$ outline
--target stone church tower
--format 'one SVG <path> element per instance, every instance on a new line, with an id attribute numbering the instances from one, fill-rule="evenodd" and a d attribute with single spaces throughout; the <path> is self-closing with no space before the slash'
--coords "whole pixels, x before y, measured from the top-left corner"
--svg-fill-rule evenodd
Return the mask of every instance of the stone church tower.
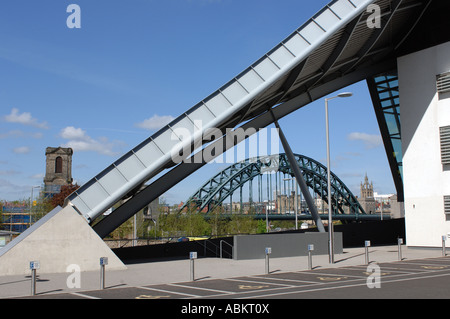
<path id="1" fill-rule="evenodd" d="M 44 178 L 44 182 L 45 188 L 48 192 L 59 192 L 60 186 L 65 185 L 71 184 L 73 182 L 72 175 L 72 160 L 73 150 L 70 148 L 65 148 L 59 147 L 55 148 L 51 147 L 47 147 L 45 155 L 46 155 L 46 173 Z"/>
<path id="2" fill-rule="evenodd" d="M 365 184 L 361 183 L 360 188 L 360 192 L 361 198 L 373 198 L 374 196 L 373 186 L 373 182 L 369 183 L 367 175 L 367 173 L 366 172 L 364 183 Z"/>
<path id="3" fill-rule="evenodd" d="M 359 201 L 364 210 L 367 214 L 374 214 L 376 211 L 376 205 L 374 197 L 373 181 L 370 184 L 366 173 L 364 183 L 361 183 L 360 188 L 360 196 Z"/>

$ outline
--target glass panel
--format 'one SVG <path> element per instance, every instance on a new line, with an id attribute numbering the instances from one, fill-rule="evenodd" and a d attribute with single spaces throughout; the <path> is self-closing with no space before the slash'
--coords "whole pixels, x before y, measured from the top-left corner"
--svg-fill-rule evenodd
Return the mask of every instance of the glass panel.
<path id="1" fill-rule="evenodd" d="M 399 171 L 401 178 L 403 178 L 402 161 L 402 148 L 401 137 L 400 114 L 398 82 L 398 76 L 396 75 L 390 74 L 388 75 L 379 76 L 374 78 L 378 94 L 378 98 L 381 105 L 385 120 L 388 130 L 389 140 L 383 142 L 388 143 L 390 142 L 394 151 L 394 154 L 386 154 L 389 156 L 393 156 L 397 164 L 397 170 Z"/>
<path id="2" fill-rule="evenodd" d="M 385 118 L 389 133 L 389 135 L 400 134 L 400 132 L 399 128 L 397 124 L 397 119 L 396 121 L 397 116 L 395 114 L 391 114 L 385 113 Z"/>

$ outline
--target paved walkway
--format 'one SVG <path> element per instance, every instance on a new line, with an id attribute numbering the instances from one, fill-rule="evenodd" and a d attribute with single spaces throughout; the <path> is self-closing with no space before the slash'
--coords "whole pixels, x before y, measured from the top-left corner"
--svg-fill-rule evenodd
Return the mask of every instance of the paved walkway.
<path id="1" fill-rule="evenodd" d="M 107 266 L 105 284 L 106 289 L 129 287 L 136 287 L 148 285 L 178 283 L 190 281 L 190 262 L 187 258 L 183 260 L 161 261 L 127 265 L 128 269 L 121 271 L 108 271 Z M 195 261 L 195 280 L 218 279 L 260 275 L 265 273 L 265 263 L 264 259 L 254 260 L 236 260 L 212 258 L 200 258 Z M 73 293 L 100 289 L 100 267 L 98 272 L 84 272 L 80 274 L 81 283 L 80 288 L 68 288 L 67 281 L 71 279 L 72 273 L 56 274 L 38 274 L 38 279 L 36 285 L 36 291 L 38 295 Z M 344 249 L 344 253 L 335 255 L 335 264 L 329 264 L 328 255 L 313 256 L 313 265 L 314 269 L 323 268 L 335 268 L 365 264 L 365 248 L 350 248 Z M 31 276 L 2 276 L 0 280 L 0 298 L 31 296 Z M 270 272 L 279 273 L 308 270 L 308 260 L 306 256 L 300 257 L 278 258 L 270 258 Z M 397 246 L 369 247 L 369 259 L 371 263 L 393 262 L 398 261 L 398 251 Z M 402 260 L 413 260 L 437 257 L 442 257 L 442 252 L 438 249 L 431 249 L 409 248 L 402 246 Z"/>

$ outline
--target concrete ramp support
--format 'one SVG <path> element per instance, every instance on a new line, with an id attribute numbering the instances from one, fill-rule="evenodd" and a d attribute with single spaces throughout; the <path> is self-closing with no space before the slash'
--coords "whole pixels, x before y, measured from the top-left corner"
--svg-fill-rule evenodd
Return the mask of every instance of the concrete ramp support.
<path id="1" fill-rule="evenodd" d="M 30 261 L 40 261 L 39 273 L 62 273 L 67 272 L 67 267 L 74 264 L 78 265 L 81 271 L 91 271 L 100 270 L 100 257 L 108 257 L 108 269 L 115 270 L 123 270 L 127 268 L 97 234 L 80 214 L 75 211 L 70 205 L 64 208 L 56 208 L 0 250 L 0 276 L 15 275 L 25 275 L 30 274 Z"/>

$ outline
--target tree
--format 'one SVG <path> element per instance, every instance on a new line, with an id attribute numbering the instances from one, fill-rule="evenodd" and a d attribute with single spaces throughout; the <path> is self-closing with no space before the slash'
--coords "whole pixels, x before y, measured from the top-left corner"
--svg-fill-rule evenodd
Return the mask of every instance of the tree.
<path id="1" fill-rule="evenodd" d="M 266 233 L 267 229 L 266 228 L 266 221 L 261 219 L 259 221 L 258 219 L 257 232 L 259 234 L 261 234 Z"/>
<path id="2" fill-rule="evenodd" d="M 69 184 L 71 185 L 65 185 L 61 186 L 61 189 L 59 193 L 54 195 L 51 199 L 50 202 L 52 208 L 59 206 L 63 207 L 65 199 L 80 187 L 78 184 L 72 185 L 74 184 Z"/>
<path id="3" fill-rule="evenodd" d="M 38 198 L 33 201 L 31 210 L 32 214 L 31 221 L 33 225 L 36 222 L 48 213 L 54 208 L 51 202 L 48 198 L 46 198 L 44 193 L 42 192 L 41 192 Z"/>
<path id="4" fill-rule="evenodd" d="M 186 226 L 185 229 L 187 232 L 189 236 L 201 236 L 210 235 L 211 233 L 211 227 L 206 221 L 203 215 L 194 211 L 192 211 L 185 215 L 186 222 Z"/>
<path id="5" fill-rule="evenodd" d="M 228 233 L 231 234 L 255 234 L 257 229 L 257 221 L 251 216 L 241 216 L 236 214 L 234 215 L 233 215 L 229 223 L 228 224 Z"/>
<path id="6" fill-rule="evenodd" d="M 209 213 L 211 218 L 210 217 L 209 222 L 211 230 L 211 235 L 214 236 L 219 236 L 225 234 L 226 234 L 227 224 L 228 224 L 226 219 L 222 217 L 222 210 L 220 207 L 216 207 L 213 211 Z"/>

